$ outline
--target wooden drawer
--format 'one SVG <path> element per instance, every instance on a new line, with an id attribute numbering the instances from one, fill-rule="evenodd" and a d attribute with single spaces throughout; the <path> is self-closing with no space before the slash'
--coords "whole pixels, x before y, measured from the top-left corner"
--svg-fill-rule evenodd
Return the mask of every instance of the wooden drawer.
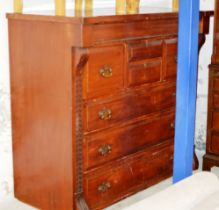
<path id="1" fill-rule="evenodd" d="M 135 152 L 142 149 L 146 146 L 156 144 L 163 141 L 174 137 L 174 130 L 173 126 L 174 124 L 174 120 L 175 113 L 171 112 L 165 114 L 159 115 L 155 117 L 149 118 L 134 124 L 129 125 L 129 126 L 111 129 L 109 131 L 99 132 L 96 134 L 90 135 L 85 138 L 84 145 L 84 165 L 85 169 L 87 169 L 107 162 L 112 160 Z"/>
<path id="2" fill-rule="evenodd" d="M 175 105 L 175 86 L 172 87 L 164 88 L 156 90 L 156 87 L 152 90 L 136 91 L 131 92 L 123 97 L 112 101 L 106 102 L 101 101 L 97 103 L 92 103 L 86 106 L 85 111 L 85 124 L 84 126 L 88 132 L 89 131 L 110 127 L 112 125 L 118 123 L 125 122 L 132 119 L 161 110 L 164 110 Z"/>
<path id="3" fill-rule="evenodd" d="M 131 86 L 138 85 L 146 83 L 159 82 L 161 79 L 162 63 L 162 59 L 160 58 L 153 60 L 148 60 L 137 62 L 133 62 L 129 64 L 128 75 L 128 82 L 129 86 Z"/>
<path id="4" fill-rule="evenodd" d="M 166 68 L 165 79 L 176 79 L 177 65 L 177 38 L 171 38 L 173 39 L 169 39 L 165 40 L 165 44 L 166 48 L 165 53 L 166 51 Z"/>
<path id="5" fill-rule="evenodd" d="M 149 150 L 144 150 L 144 151 L 123 159 L 114 162 L 110 165 L 107 165 L 87 173 L 84 180 L 84 190 L 86 199 L 90 208 L 93 209 L 101 209 L 107 205 L 115 202 L 125 197 L 149 186 L 171 175 L 172 170 L 173 148 L 172 143 L 167 146 L 161 146 L 153 148 Z"/>
<path id="6" fill-rule="evenodd" d="M 219 133 L 213 132 L 212 132 L 211 136 L 210 151 L 211 152 L 215 154 L 219 154 Z"/>
<path id="7" fill-rule="evenodd" d="M 133 41 L 128 43 L 129 53 L 129 61 L 135 61 L 145 59 L 149 59 L 162 57 L 163 49 L 163 40 L 156 39 L 152 39 L 150 40 L 143 40 Z"/>
<path id="8" fill-rule="evenodd" d="M 219 132 L 219 112 L 213 112 L 212 115 L 212 127 L 214 130 L 218 130 Z"/>
<path id="9" fill-rule="evenodd" d="M 167 57 L 170 56 L 176 56 L 177 54 L 177 43 L 178 39 L 175 37 L 168 39 L 165 40 L 166 49 L 166 53 Z"/>
<path id="10" fill-rule="evenodd" d="M 169 80 L 170 79 L 174 80 L 176 79 L 177 65 L 176 58 L 177 60 L 176 56 L 172 57 L 167 57 L 166 62 L 167 62 L 166 65 L 166 71 L 165 80 Z"/>
<path id="11" fill-rule="evenodd" d="M 213 88 L 215 91 L 219 91 L 219 71 L 214 71 L 213 74 Z"/>
<path id="12" fill-rule="evenodd" d="M 213 107 L 215 108 L 219 108 L 219 95 L 217 94 L 213 94 Z"/>
<path id="13" fill-rule="evenodd" d="M 111 94 L 119 89 L 123 88 L 124 82 L 124 49 L 123 45 L 117 45 L 113 46 L 98 47 L 89 49 L 89 57 L 85 73 L 84 82 L 85 98 L 90 98 L 96 96 L 100 94 Z"/>

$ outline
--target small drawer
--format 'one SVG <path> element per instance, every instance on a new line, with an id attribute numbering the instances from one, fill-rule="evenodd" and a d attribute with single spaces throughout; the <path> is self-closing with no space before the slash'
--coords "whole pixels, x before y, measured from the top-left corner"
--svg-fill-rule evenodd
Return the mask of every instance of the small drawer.
<path id="1" fill-rule="evenodd" d="M 213 74 L 213 88 L 215 91 L 219 91 L 219 71 L 214 71 Z"/>
<path id="2" fill-rule="evenodd" d="M 157 82 L 160 81 L 161 77 L 162 65 L 162 61 L 161 59 L 157 59 L 157 60 L 148 61 L 131 63 L 129 64 L 128 75 L 128 82 L 129 86 L 133 86 L 142 84 L 147 83 Z"/>
<path id="3" fill-rule="evenodd" d="M 174 134 L 174 114 L 173 112 L 157 116 L 151 119 L 146 119 L 137 123 L 124 127 L 116 128 L 109 131 L 99 132 L 96 134 L 86 136 L 84 143 L 84 164 L 85 170 L 107 162 L 112 160 L 135 152 L 142 149 L 146 147 L 144 146 L 154 145 L 160 142 L 162 142 L 168 139 L 173 138 Z"/>
<path id="4" fill-rule="evenodd" d="M 219 108 L 219 95 L 217 94 L 213 94 L 213 107 L 215 108 Z"/>
<path id="5" fill-rule="evenodd" d="M 162 57 L 163 41 L 161 40 L 139 40 L 137 41 L 133 41 L 128 43 L 129 53 L 129 61 L 135 61 L 145 59 L 149 59 Z"/>
<path id="6" fill-rule="evenodd" d="M 176 77 L 177 67 L 177 57 L 175 56 L 171 56 L 173 57 L 167 57 L 166 60 L 166 70 L 165 79 L 168 80 L 173 79 L 175 82 Z"/>
<path id="7" fill-rule="evenodd" d="M 173 147 L 172 145 L 170 146 L 161 146 L 154 148 L 156 149 L 144 150 L 144 151 L 120 160 L 115 162 L 110 165 L 105 166 L 89 172 L 85 175 L 84 184 L 84 189 L 85 197 L 88 202 L 89 207 L 92 209 L 98 208 L 102 208 L 140 190 L 150 186 L 167 177 L 171 175 L 172 171 Z"/>
<path id="8" fill-rule="evenodd" d="M 216 111 L 212 113 L 212 127 L 214 130 L 218 130 L 219 132 L 219 112 L 216 112 Z"/>
<path id="9" fill-rule="evenodd" d="M 165 41 L 166 49 L 166 53 L 167 57 L 170 56 L 176 56 L 177 54 L 177 43 L 178 39 L 176 38 L 172 38 L 170 39 L 166 39 Z"/>
<path id="10" fill-rule="evenodd" d="M 85 75 L 84 80 L 84 90 L 86 94 L 85 98 L 91 98 L 100 94 L 104 94 L 109 93 L 111 94 L 119 89 L 123 88 L 124 82 L 124 47 L 121 45 L 117 45 L 113 46 L 99 47 L 89 49 L 89 58 L 86 67 Z"/>
<path id="11" fill-rule="evenodd" d="M 165 49 L 166 57 L 166 70 L 165 79 L 176 79 L 177 65 L 177 38 L 171 38 L 173 39 L 169 39 L 165 40 L 166 50 Z"/>
<path id="12" fill-rule="evenodd" d="M 85 122 L 84 120 L 86 131 L 91 131 L 106 128 L 112 125 L 117 123 L 126 122 L 129 120 L 143 116 L 151 113 L 169 108 L 175 105 L 175 86 L 173 87 L 165 88 L 165 89 L 146 91 L 145 89 L 143 92 L 137 91 L 130 92 L 130 93 L 119 99 L 107 102 L 103 102 L 101 101 L 97 103 L 92 103 L 86 106 L 85 111 Z"/>

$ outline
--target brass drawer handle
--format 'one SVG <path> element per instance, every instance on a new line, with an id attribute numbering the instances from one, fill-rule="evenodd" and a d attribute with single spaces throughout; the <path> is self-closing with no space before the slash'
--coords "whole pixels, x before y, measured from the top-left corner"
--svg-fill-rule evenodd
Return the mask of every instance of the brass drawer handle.
<path id="1" fill-rule="evenodd" d="M 108 78 L 112 76 L 112 68 L 110 66 L 106 65 L 104 65 L 99 71 L 100 75 L 105 78 Z"/>
<path id="2" fill-rule="evenodd" d="M 172 122 L 170 125 L 171 128 L 175 129 L 175 122 Z"/>
<path id="3" fill-rule="evenodd" d="M 111 154 L 112 149 L 111 145 L 105 144 L 106 145 L 102 145 L 99 149 L 98 151 L 100 155 L 105 156 L 109 154 L 110 152 Z"/>
<path id="4" fill-rule="evenodd" d="M 99 112 L 99 118 L 102 120 L 108 120 L 112 118 L 112 111 L 109 109 L 105 108 Z"/>
<path id="5" fill-rule="evenodd" d="M 172 96 L 175 97 L 176 96 L 176 92 L 172 93 Z"/>
<path id="6" fill-rule="evenodd" d="M 104 182 L 99 186 L 98 187 L 98 192 L 103 193 L 107 191 L 111 186 L 112 185 L 108 182 Z"/>

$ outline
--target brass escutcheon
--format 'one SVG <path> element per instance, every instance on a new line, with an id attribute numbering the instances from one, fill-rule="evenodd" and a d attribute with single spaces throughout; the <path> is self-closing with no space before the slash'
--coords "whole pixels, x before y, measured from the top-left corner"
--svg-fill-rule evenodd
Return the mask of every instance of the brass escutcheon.
<path id="1" fill-rule="evenodd" d="M 111 186 L 112 185 L 108 182 L 103 182 L 98 188 L 98 192 L 103 193 L 107 191 Z"/>
<path id="2" fill-rule="evenodd" d="M 111 119 L 112 115 L 112 111 L 110 109 L 104 108 L 103 110 L 99 111 L 99 118 L 102 120 L 106 120 Z"/>
<path id="3" fill-rule="evenodd" d="M 106 144 L 105 144 L 101 146 L 98 151 L 100 155 L 104 156 L 109 154 L 112 150 L 112 147 L 110 145 Z"/>
<path id="4" fill-rule="evenodd" d="M 111 67 L 107 65 L 104 65 L 99 71 L 100 75 L 103 77 L 108 78 L 112 76 L 112 72 L 113 72 Z"/>

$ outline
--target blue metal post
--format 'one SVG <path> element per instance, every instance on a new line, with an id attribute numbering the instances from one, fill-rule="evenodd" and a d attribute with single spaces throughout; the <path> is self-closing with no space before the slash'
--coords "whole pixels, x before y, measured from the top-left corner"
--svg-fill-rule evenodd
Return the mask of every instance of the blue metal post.
<path id="1" fill-rule="evenodd" d="M 174 153 L 174 165 L 173 182 L 175 183 L 183 179 L 192 174 L 192 164 L 193 158 L 194 140 L 195 124 L 196 102 L 197 81 L 198 51 L 198 40 L 199 18 L 199 0 L 180 0 L 179 9 L 179 24 L 178 53 L 178 62 L 177 85 L 176 108 L 175 140 Z"/>

